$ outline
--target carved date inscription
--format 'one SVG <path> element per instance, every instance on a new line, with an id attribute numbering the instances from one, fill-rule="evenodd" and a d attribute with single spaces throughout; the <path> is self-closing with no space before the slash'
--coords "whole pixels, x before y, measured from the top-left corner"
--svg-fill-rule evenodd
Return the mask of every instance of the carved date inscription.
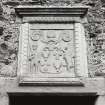
<path id="1" fill-rule="evenodd" d="M 74 37 L 73 30 L 65 29 L 66 30 L 60 29 L 34 29 L 30 31 L 29 39 L 28 52 L 29 72 L 34 74 L 37 77 L 47 77 L 75 77 L 75 67 L 74 69 L 75 64 L 74 60 L 75 56 L 74 45 Z"/>

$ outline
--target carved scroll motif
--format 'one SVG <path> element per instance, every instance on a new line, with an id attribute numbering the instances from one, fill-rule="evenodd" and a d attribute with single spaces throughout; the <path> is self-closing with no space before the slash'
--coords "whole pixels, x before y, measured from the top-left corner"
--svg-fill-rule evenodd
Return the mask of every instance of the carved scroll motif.
<path id="1" fill-rule="evenodd" d="M 29 39 L 29 68 L 30 72 L 33 73 L 40 75 L 51 75 L 55 74 L 61 76 L 59 75 L 63 76 L 64 74 L 69 75 L 71 72 L 72 76 L 75 76 L 74 69 L 74 43 L 73 34 L 73 30 L 63 30 L 59 29 L 61 30 L 31 30 L 31 33 Z"/>

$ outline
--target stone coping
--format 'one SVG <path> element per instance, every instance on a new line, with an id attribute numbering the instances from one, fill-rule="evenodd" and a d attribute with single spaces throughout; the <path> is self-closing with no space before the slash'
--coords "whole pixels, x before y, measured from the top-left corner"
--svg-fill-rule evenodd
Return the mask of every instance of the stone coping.
<path id="1" fill-rule="evenodd" d="M 60 14 L 69 15 L 77 15 L 82 16 L 86 14 L 88 10 L 89 7 L 87 6 L 25 6 L 19 5 L 21 6 L 17 6 L 15 9 L 15 10 L 18 15 L 23 15 L 21 16 L 26 15 L 37 15 L 41 14 L 39 15 L 43 14 L 47 14 L 60 15 L 58 14 L 62 15 Z"/>
<path id="2" fill-rule="evenodd" d="M 46 6 L 34 5 L 30 6 L 24 5 L 20 5 L 15 8 L 86 8 L 87 9 L 91 7 L 87 6 L 81 6 L 83 5 L 79 6 L 56 6 L 50 5 L 52 6 Z"/>

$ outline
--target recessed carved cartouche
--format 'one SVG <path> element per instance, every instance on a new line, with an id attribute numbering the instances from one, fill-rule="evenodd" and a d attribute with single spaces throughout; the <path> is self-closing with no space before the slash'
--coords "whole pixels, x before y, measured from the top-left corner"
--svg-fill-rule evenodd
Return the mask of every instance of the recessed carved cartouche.
<path id="1" fill-rule="evenodd" d="M 42 29 L 38 30 L 39 29 L 35 30 L 31 30 L 29 38 L 29 69 L 31 73 L 35 73 L 35 75 L 42 75 L 47 74 L 48 76 L 50 75 L 55 76 L 52 74 L 57 74 L 58 78 L 60 76 L 64 76 L 62 75 L 65 74 L 69 76 L 70 74 L 70 72 L 73 77 L 75 76 L 74 69 L 74 43 L 73 34 L 73 30 L 68 30 L 56 29 Z"/>

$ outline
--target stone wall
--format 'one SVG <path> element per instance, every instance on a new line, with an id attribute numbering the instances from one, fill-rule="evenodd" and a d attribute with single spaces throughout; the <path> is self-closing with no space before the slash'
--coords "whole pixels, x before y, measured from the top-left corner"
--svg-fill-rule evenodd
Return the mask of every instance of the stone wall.
<path id="1" fill-rule="evenodd" d="M 88 61 L 89 73 L 90 77 L 103 76 L 105 75 L 105 20 L 104 18 L 105 14 L 105 10 L 101 7 L 105 5 L 104 0 L 102 2 L 99 0 L 0 0 L 0 76 L 3 77 L 16 77 L 17 73 L 17 67 L 18 45 L 19 39 L 18 41 L 19 35 L 19 31 L 20 23 L 17 18 L 14 8 L 19 5 L 45 5 L 49 6 L 50 5 L 54 5 L 58 6 L 59 5 L 63 6 L 82 5 L 86 5 L 90 6 L 89 11 L 87 15 L 87 23 L 84 23 L 85 28 L 86 32 L 86 40 L 88 44 Z"/>

